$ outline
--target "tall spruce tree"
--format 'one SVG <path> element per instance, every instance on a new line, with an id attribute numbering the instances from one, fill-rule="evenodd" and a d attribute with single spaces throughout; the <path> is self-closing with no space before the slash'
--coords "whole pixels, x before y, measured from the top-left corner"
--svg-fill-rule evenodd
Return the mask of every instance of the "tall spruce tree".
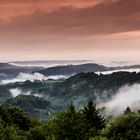
<path id="1" fill-rule="evenodd" d="M 96 104 L 92 103 L 94 102 L 90 100 L 87 105 L 88 106 L 85 106 L 82 112 L 83 112 L 85 129 L 87 133 L 87 134 L 89 137 L 94 136 L 99 134 L 99 130 L 100 130 L 105 127 L 105 120 L 99 113 L 98 109 L 96 109 Z"/>
<path id="2" fill-rule="evenodd" d="M 132 113 L 132 112 L 129 106 L 128 106 L 124 112 L 124 115 L 128 115 L 128 114 Z"/>
<path id="3" fill-rule="evenodd" d="M 83 136 L 84 134 L 82 130 L 83 130 L 82 124 L 83 118 L 82 113 L 80 111 L 76 111 L 74 106 L 71 104 L 66 111 L 63 111 L 57 114 L 56 117 L 48 122 L 48 132 L 50 132 L 49 135 L 50 140 L 53 137 L 51 136 L 55 137 L 55 140 L 83 140 Z"/>

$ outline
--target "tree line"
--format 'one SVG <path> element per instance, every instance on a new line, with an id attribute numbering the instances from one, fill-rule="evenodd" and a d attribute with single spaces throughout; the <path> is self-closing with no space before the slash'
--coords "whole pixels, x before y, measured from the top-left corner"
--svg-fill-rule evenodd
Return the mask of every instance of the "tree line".
<path id="1" fill-rule="evenodd" d="M 26 115 L 22 110 L 16 107 L 2 106 L 0 106 L 0 140 L 136 140 L 140 139 L 140 114 L 131 112 L 131 109 L 127 107 L 127 108 L 123 115 L 117 118 L 109 120 L 104 117 L 100 114 L 98 109 L 96 108 L 96 104 L 95 104 L 91 101 L 89 101 L 82 109 L 78 110 L 76 110 L 74 105 L 73 104 L 69 105 L 67 109 L 56 113 L 56 115 L 50 117 L 46 122 L 42 122 L 34 118 L 31 118 Z"/>

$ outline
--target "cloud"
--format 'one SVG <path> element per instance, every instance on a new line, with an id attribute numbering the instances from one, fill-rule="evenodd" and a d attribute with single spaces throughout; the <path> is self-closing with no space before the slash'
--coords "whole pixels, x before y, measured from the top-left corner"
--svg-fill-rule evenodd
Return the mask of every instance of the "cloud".
<path id="1" fill-rule="evenodd" d="M 123 113 L 127 106 L 128 106 L 134 111 L 138 110 L 140 107 L 140 84 L 135 84 L 131 86 L 126 85 L 119 89 L 118 93 L 114 96 L 113 96 L 111 100 L 104 104 L 102 105 L 106 107 L 106 110 L 105 111 L 107 116 L 111 115 L 116 116 L 121 115 L 119 114 L 123 114 Z"/>
<path id="2" fill-rule="evenodd" d="M 13 88 L 8 91 L 11 93 L 11 94 L 13 98 L 14 98 L 20 95 L 30 95 L 41 98 L 45 96 L 41 94 L 36 93 L 32 94 L 31 95 L 31 91 L 28 91 L 24 92 L 19 88 Z"/>
<path id="3" fill-rule="evenodd" d="M 111 74 L 115 72 L 121 72 L 119 71 L 126 72 L 134 72 L 139 73 L 140 72 L 140 68 L 131 68 L 127 69 L 123 69 L 117 70 L 113 70 L 101 72 L 96 72 L 96 74 L 102 74 L 106 75 Z"/>
<path id="4" fill-rule="evenodd" d="M 21 89 L 17 88 L 13 88 L 15 89 L 11 89 L 9 90 L 13 98 L 14 97 L 15 97 L 19 95 L 31 95 L 31 92 L 30 91 L 26 92 L 23 92 Z"/>
<path id="5" fill-rule="evenodd" d="M 8 63 L 15 66 L 24 67 L 40 67 L 47 68 L 61 66 L 74 65 L 78 65 L 88 63 L 95 63 L 94 61 L 88 60 L 67 60 L 61 61 L 63 60 L 60 60 L 56 61 L 20 61 Z"/>
<path id="6" fill-rule="evenodd" d="M 28 59 L 32 60 L 41 59 L 71 59 L 71 55 L 75 59 L 103 59 L 107 57 L 108 59 L 112 58 L 117 59 L 121 59 L 125 57 L 125 60 L 132 59 L 134 60 L 139 59 L 139 55 L 140 19 L 140 0 L 119 0 L 115 1 L 105 0 L 104 2 L 97 4 L 93 6 L 89 5 L 85 7 L 77 7 L 74 5 L 69 4 L 65 5 L 58 4 L 58 8 L 48 11 L 46 7 L 38 7 L 39 10 L 34 11 L 32 6 L 29 8 L 33 10 L 28 12 L 26 5 L 23 9 L 19 7 L 23 13 L 14 11 L 21 14 L 17 16 L 16 15 L 9 19 L 8 22 L 4 22 L 0 24 L 0 39 L 1 45 L 6 47 L 0 47 L 1 55 L 1 59 L 15 59 L 15 60 L 22 59 Z M 9 58 L 9 54 L 13 57 Z M 11 11 L 8 13 L 12 13 Z"/>
<path id="7" fill-rule="evenodd" d="M 89 3 L 87 2 L 92 3 L 96 3 L 100 1 L 104 1 L 102 0 L 85 0 L 87 1 L 83 0 L 78 1 L 76 0 L 60 0 L 62 1 L 58 0 L 0 0 L 0 3 L 4 4 L 5 3 L 18 3 L 16 4 L 23 3 L 21 4 L 25 3 L 29 4 L 27 3 L 49 3 L 47 4 L 51 3 L 52 5 L 52 3 L 57 4 L 55 3 L 59 4 L 72 3 Z"/>
<path id="8" fill-rule="evenodd" d="M 50 12 L 43 12 L 39 10 L 30 15 L 23 15 L 17 16 L 12 18 L 11 22 L 3 29 L 4 27 L 1 28 L 1 30 L 8 30 L 8 34 L 10 32 L 19 34 L 20 33 L 25 35 L 26 34 L 32 38 L 38 37 L 38 38 L 43 36 L 47 38 L 49 38 L 49 36 L 66 36 L 64 35 L 70 36 L 74 36 L 76 35 L 81 36 L 85 36 L 90 35 L 92 36 L 100 34 L 104 34 L 117 33 L 133 31 L 140 30 L 140 18 L 138 18 L 140 15 L 140 1 L 138 0 L 119 0 L 112 3 L 108 2 L 101 3 L 87 8 L 75 8 L 72 6 L 65 6 L 61 8 L 58 10 Z"/>
<path id="9" fill-rule="evenodd" d="M 30 2 L 36 3 L 36 2 L 40 2 L 40 1 L 43 2 L 43 1 L 46 1 L 46 0 L 0 0 L 0 3 L 30 3 Z M 48 0 L 47 0 L 48 1 Z"/>
<path id="10" fill-rule="evenodd" d="M 69 77 L 69 76 L 58 75 L 50 76 L 44 76 L 43 74 L 37 73 L 30 74 L 28 73 L 20 73 L 16 78 L 10 79 L 1 80 L 0 84 L 1 83 L 2 84 L 6 84 L 20 82 L 24 82 L 28 80 L 32 82 L 34 82 L 36 80 L 42 81 L 45 80 L 52 79 L 56 80 L 61 79 L 65 79 Z"/>

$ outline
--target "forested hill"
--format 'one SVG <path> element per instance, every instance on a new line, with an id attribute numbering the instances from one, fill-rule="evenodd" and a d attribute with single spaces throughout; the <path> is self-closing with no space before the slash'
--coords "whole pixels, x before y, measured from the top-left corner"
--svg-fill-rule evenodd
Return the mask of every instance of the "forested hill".
<path id="1" fill-rule="evenodd" d="M 89 64 L 75 65 L 59 66 L 47 68 L 43 70 L 38 71 L 38 72 L 43 74 L 46 75 L 68 75 L 75 74 L 83 72 L 91 72 L 104 71 L 108 70 L 108 68 L 102 65 L 91 63 L 87 63 Z"/>
<path id="2" fill-rule="evenodd" d="M 50 93 L 52 92 L 54 94 L 58 96 L 63 96 L 61 97 L 67 96 L 65 97 L 70 97 L 77 96 L 75 97 L 82 96 L 89 97 L 94 99 L 94 101 L 97 97 L 102 99 L 107 98 L 109 98 L 116 93 L 121 86 L 127 85 L 131 85 L 135 83 L 139 83 L 140 81 L 140 73 L 138 73 L 132 72 L 134 73 L 126 72 L 118 72 L 108 75 L 104 75 L 100 74 L 100 75 L 93 73 L 81 73 L 71 77 L 60 83 L 55 84 L 53 88 L 53 91 L 51 87 Z M 107 94 L 106 95 L 106 96 L 103 95 Z"/>
<path id="3" fill-rule="evenodd" d="M 116 67 L 109 67 L 102 65 L 94 63 L 89 63 L 77 65 L 70 65 L 56 66 L 47 68 L 36 66 L 17 66 L 12 64 L 6 63 L 0 63 L 0 72 L 1 76 L 3 74 L 11 76 L 13 76 L 17 75 L 22 72 L 25 73 L 33 73 L 37 72 L 46 75 L 44 76 L 61 75 L 72 75 L 77 74 L 83 72 L 85 73 L 90 72 L 103 72 L 107 71 L 118 70 L 133 69 L 140 68 L 140 65 L 123 66 L 121 68 L 120 66 Z"/>
<path id="4" fill-rule="evenodd" d="M 125 85 L 131 85 L 136 83 L 140 83 L 140 73 L 132 72 L 134 73 L 126 72 L 118 72 L 107 75 L 99 74 L 101 75 L 96 74 L 91 72 L 92 73 L 81 73 L 73 76 L 61 82 L 59 80 L 58 82 L 56 81 L 54 82 L 50 80 L 51 81 L 38 81 L 32 82 L 28 81 L 23 83 L 15 83 L 8 85 L 1 85 L 0 88 L 0 92 L 1 90 L 1 89 L 5 89 L 4 92 L 7 89 L 18 88 L 22 89 L 24 91 L 30 91 L 32 95 L 33 94 L 36 93 L 41 94 L 44 96 L 59 97 L 65 98 L 65 97 L 69 99 L 78 98 L 79 96 L 83 96 L 87 97 L 92 98 L 95 100 L 98 94 L 98 98 L 104 99 L 105 97 L 108 98 L 109 98 L 116 93 L 119 89 L 121 87 Z M 104 97 L 105 93 L 107 95 Z"/>
<path id="5" fill-rule="evenodd" d="M 16 107 L 14 107 L 0 106 L 0 139 L 3 140 L 121 140 L 139 140 L 140 131 L 140 113 L 133 113 L 129 108 L 129 111 L 125 110 L 123 115 L 115 119 L 108 118 L 110 119 L 106 120 L 104 116 L 101 115 L 95 104 L 91 101 L 90 101 L 82 108 L 84 109 L 76 110 L 75 108 L 72 104 L 68 106 L 66 110 L 64 111 L 59 112 L 55 115 L 45 122 L 40 121 L 34 118 L 31 118 L 26 115 L 23 111 Z"/>
<path id="6" fill-rule="evenodd" d="M 0 75 L 5 74 L 4 77 L 5 75 L 14 76 L 20 73 L 20 72 L 31 73 L 33 71 L 37 71 L 43 69 L 42 67 L 32 67 L 22 66 L 18 66 L 8 63 L 0 63 Z"/>
<path id="7" fill-rule="evenodd" d="M 63 81 L 55 81 L 51 80 L 45 81 L 38 81 L 32 82 L 28 81 L 21 83 L 17 83 L 6 85 L 1 85 L 0 88 L 1 101 L 21 108 L 27 113 L 32 116 L 43 119 L 47 117 L 49 113 L 53 113 L 59 110 L 64 109 L 65 109 L 72 101 L 76 108 L 79 107 L 83 106 L 87 101 L 87 100 L 91 99 L 98 104 L 99 103 L 103 103 L 110 100 L 119 90 L 122 87 L 126 85 L 130 86 L 137 83 L 140 83 L 140 73 L 138 73 L 132 72 L 134 73 L 126 72 L 116 72 L 116 73 L 105 75 L 100 74 L 100 75 L 93 73 L 81 73 L 73 76 Z M 20 94 L 15 97 L 12 97 L 11 93 L 11 89 L 16 92 L 20 92 Z M 42 106 L 37 106 L 35 105 L 39 103 Z M 33 96 L 37 96 L 36 98 Z"/>
<path id="8" fill-rule="evenodd" d="M 77 97 L 82 96 L 91 97 L 95 99 L 95 93 L 99 95 L 97 96 L 101 98 L 103 97 L 105 93 L 104 91 L 109 91 L 107 92 L 106 93 L 108 98 L 112 95 L 114 95 L 117 90 L 122 86 L 127 85 L 131 85 L 135 83 L 139 83 L 140 81 L 140 73 L 132 72 L 134 73 L 126 72 L 118 72 L 107 75 L 99 74 L 101 75 L 96 74 L 91 72 L 92 73 L 81 73 L 73 76 L 61 82 L 62 81 L 54 81 L 53 83 L 53 80 L 47 81 L 38 81 L 32 82 L 28 81 L 21 83 L 15 83 L 7 85 L 2 85 L 1 84 L 0 89 L 6 88 L 4 89 L 19 88 L 24 90 L 22 91 L 31 91 L 32 94 L 36 93 L 46 95 L 57 97 L 71 97 L 71 98 L 75 96 Z"/>
<path id="9" fill-rule="evenodd" d="M 122 70 L 131 69 L 140 68 L 140 65 L 123 66 L 112 67 L 108 67 L 103 65 L 101 65 L 95 63 L 86 63 L 88 64 L 74 65 L 58 66 L 47 68 L 42 70 L 36 71 L 34 72 L 38 72 L 47 76 L 52 75 L 70 75 L 77 74 L 83 72 L 85 73 L 90 72 L 100 72 L 107 71 L 118 70 Z"/>

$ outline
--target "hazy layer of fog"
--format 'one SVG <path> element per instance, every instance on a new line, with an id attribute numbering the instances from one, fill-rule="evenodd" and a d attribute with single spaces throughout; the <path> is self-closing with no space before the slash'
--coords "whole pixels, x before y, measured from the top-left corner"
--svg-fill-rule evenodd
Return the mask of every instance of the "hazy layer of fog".
<path id="1" fill-rule="evenodd" d="M 101 61 L 89 60 L 65 60 L 67 61 L 61 60 L 49 60 L 51 61 L 47 60 L 49 61 L 22 61 L 10 62 L 10 64 L 18 66 L 27 66 L 29 67 L 34 66 L 47 68 L 50 67 L 65 65 L 76 65 L 80 64 L 93 63 L 104 65 L 109 67 L 124 66 L 136 65 L 140 64 L 140 61 L 110 61 L 104 60 L 106 61 L 100 60 Z"/>
<path id="2" fill-rule="evenodd" d="M 12 88 L 14 89 L 10 89 L 9 91 L 11 94 L 13 98 L 19 96 L 20 95 L 33 95 L 33 96 L 41 98 L 45 96 L 44 95 L 36 93 L 32 94 L 31 93 L 31 91 L 26 91 L 26 92 L 21 90 L 20 88 Z"/>
<path id="3" fill-rule="evenodd" d="M 30 74 L 28 73 L 20 73 L 18 76 L 12 79 L 7 79 L 1 80 L 0 84 L 1 83 L 2 84 L 6 84 L 20 82 L 24 82 L 28 80 L 32 82 L 34 82 L 35 80 L 44 81 L 42 80 L 54 79 L 52 80 L 65 79 L 69 77 L 69 76 L 60 75 L 48 76 L 44 76 L 43 74 L 37 73 Z"/>
<path id="4" fill-rule="evenodd" d="M 58 66 L 62 66 L 63 64 L 63 66 L 70 65 L 76 65 L 88 63 L 94 63 L 94 61 L 90 60 L 65 60 L 67 61 L 62 60 L 54 61 L 56 60 L 52 61 L 54 60 L 50 61 L 52 60 L 48 61 L 24 61 L 10 62 L 9 64 L 17 66 L 25 67 L 23 66 L 30 67 L 41 67 L 46 68 Z"/>
<path id="5" fill-rule="evenodd" d="M 126 69 L 118 70 L 114 70 L 101 72 L 95 72 L 98 74 L 105 74 L 103 75 L 111 74 L 115 72 L 121 72 L 119 71 L 126 72 L 136 72 L 136 73 L 140 72 L 140 68 L 135 69 L 137 68 L 132 68 L 130 69 Z"/>
<path id="6" fill-rule="evenodd" d="M 135 111 L 140 110 L 140 84 L 135 84 L 131 86 L 126 85 L 120 88 L 116 94 L 110 99 L 109 100 L 108 102 L 104 102 L 103 100 L 100 100 L 100 104 L 99 104 L 96 106 L 100 108 L 105 107 L 104 114 L 106 116 L 113 116 L 115 117 L 120 115 L 124 113 L 124 112 L 128 105 L 133 111 Z M 50 101 L 50 96 L 48 99 L 48 95 L 45 95 L 37 93 L 32 94 L 31 91 L 23 91 L 19 88 L 14 88 L 9 90 L 13 98 L 19 95 L 32 95 L 36 97 L 42 98 L 42 97 L 47 100 L 49 99 Z M 86 102 L 87 102 L 88 98 L 83 96 L 80 96 L 73 100 L 74 105 L 77 107 L 81 107 L 83 106 L 79 106 L 83 101 Z M 60 103 L 58 102 L 57 101 L 57 105 L 60 105 L 62 101 Z M 96 94 L 97 97 L 100 94 Z M 66 100 L 65 103 L 68 103 Z"/>
<path id="7" fill-rule="evenodd" d="M 140 84 L 135 84 L 131 86 L 126 85 L 119 89 L 118 93 L 110 99 L 111 100 L 105 103 L 101 104 L 101 106 L 105 106 L 106 108 L 105 112 L 107 116 L 111 115 L 116 116 L 120 115 L 121 113 L 122 115 L 127 106 L 129 106 L 133 111 L 138 110 L 140 109 Z"/>
<path id="8" fill-rule="evenodd" d="M 14 88 L 9 90 L 13 98 L 14 97 L 15 97 L 19 95 L 30 95 L 32 93 L 30 91 L 26 92 L 24 92 L 20 89 L 18 88 Z"/>
<path id="9" fill-rule="evenodd" d="M 128 106 L 134 111 L 140 109 L 140 84 L 135 84 L 131 86 L 129 86 L 127 85 L 120 88 L 116 94 L 107 102 L 106 103 L 102 102 L 101 103 L 99 106 L 105 106 L 106 108 L 105 113 L 108 117 L 110 115 L 117 116 L 123 113 L 127 106 Z M 44 76 L 43 74 L 37 73 L 30 74 L 28 73 L 20 73 L 18 76 L 12 79 L 7 79 L 3 80 L 0 82 L 1 84 L 5 84 L 19 82 L 24 82 L 28 80 L 30 80 L 31 82 L 35 82 L 33 81 L 37 80 L 41 81 L 51 79 L 57 80 L 60 79 L 65 79 L 69 77 L 69 76 L 60 75 L 52 76 Z M 16 65 L 25 66 L 39 66 L 48 67 L 60 65 L 79 64 L 85 63 L 85 61 L 61 61 L 61 64 L 60 61 L 43 61 L 39 62 L 17 62 L 13 63 Z M 123 66 L 139 64 L 140 63 L 136 63 L 132 62 L 133 63 L 127 62 L 122 62 L 110 62 L 110 64 L 105 63 L 101 62 L 97 64 L 103 64 L 106 66 Z M 15 97 L 19 95 L 31 95 L 31 93 L 30 91 L 24 92 L 20 89 L 18 88 L 14 88 L 16 89 L 11 89 L 9 90 L 12 96 Z M 114 72 L 122 71 L 133 72 L 140 72 L 140 69 L 125 69 L 123 70 L 119 70 L 100 72 L 95 72 L 98 74 L 102 73 L 103 74 L 110 74 Z M 77 106 L 78 106 L 78 104 L 87 98 L 79 96 L 73 103 Z M 39 97 L 43 97 L 43 95 L 36 93 L 34 93 L 34 96 Z M 98 92 L 97 95 L 97 99 L 99 99 L 98 96 Z"/>

